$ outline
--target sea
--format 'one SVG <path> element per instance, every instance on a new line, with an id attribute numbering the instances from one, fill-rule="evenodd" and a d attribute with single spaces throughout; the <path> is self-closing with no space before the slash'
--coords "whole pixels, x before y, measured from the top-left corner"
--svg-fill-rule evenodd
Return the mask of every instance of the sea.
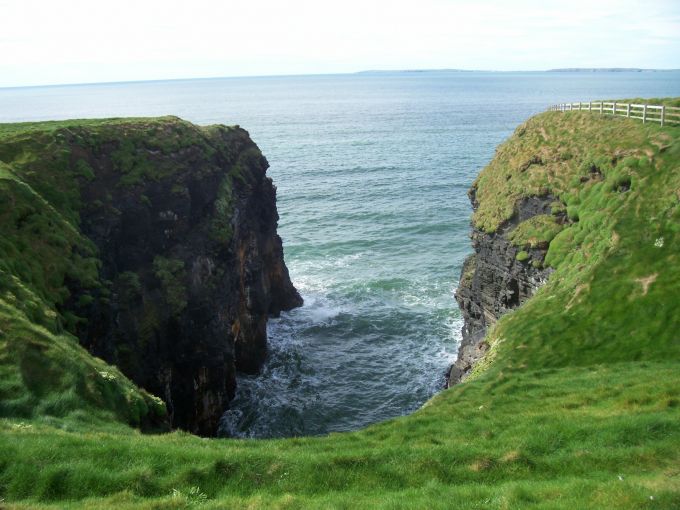
<path id="1" fill-rule="evenodd" d="M 463 260 L 470 253 L 469 226 L 471 207 L 466 193 L 479 171 L 492 159 L 495 148 L 524 120 L 558 102 L 619 98 L 680 96 L 680 72 L 484 72 L 430 71 L 422 72 L 369 72 L 356 74 L 175 80 L 0 89 L 0 123 L 75 118 L 176 115 L 198 124 L 237 124 L 248 130 L 271 164 L 268 173 L 278 188 L 279 229 L 291 278 L 305 300 L 305 305 L 268 322 L 269 355 L 260 375 L 239 375 L 237 394 L 221 421 L 221 435 L 258 438 L 316 435 L 353 430 L 415 411 L 443 388 L 446 369 L 455 360 L 462 322 L 453 296 Z"/>

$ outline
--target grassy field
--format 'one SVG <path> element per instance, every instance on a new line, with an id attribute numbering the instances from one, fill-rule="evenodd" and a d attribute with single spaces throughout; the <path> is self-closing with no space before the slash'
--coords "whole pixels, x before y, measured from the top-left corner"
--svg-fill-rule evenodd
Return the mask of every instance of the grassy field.
<path id="1" fill-rule="evenodd" d="M 263 441 L 203 439 L 183 433 L 143 434 L 127 425 L 136 421 L 121 398 L 153 406 L 153 398 L 135 389 L 118 371 L 87 355 L 67 332 L 50 331 L 23 308 L 37 291 L 16 276 L 14 291 L 0 286 L 0 497 L 9 508 L 501 508 L 680 508 L 680 129 L 579 112 L 550 112 L 536 116 L 518 128 L 475 182 L 479 207 L 472 221 L 479 228 L 491 233 L 512 216 L 515 201 L 523 196 L 553 194 L 555 217 L 566 212 L 571 221 L 561 225 L 550 216 L 527 222 L 512 238 L 520 247 L 551 241 L 545 263 L 556 269 L 549 281 L 526 305 L 502 318 L 487 336 L 491 349 L 469 381 L 437 395 L 417 413 L 356 432 L 321 437 Z M 5 165 L 0 170 L 0 190 L 18 177 Z M 27 374 L 47 365 L 37 386 Z"/>

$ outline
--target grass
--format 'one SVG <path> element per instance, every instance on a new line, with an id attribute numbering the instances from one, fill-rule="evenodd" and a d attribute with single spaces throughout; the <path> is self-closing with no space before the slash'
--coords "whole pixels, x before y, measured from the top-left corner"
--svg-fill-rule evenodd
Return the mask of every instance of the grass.
<path id="1" fill-rule="evenodd" d="M 23 414 L 4 412 L 0 423 L 0 495 L 11 508 L 458 508 L 466 509 L 561 508 L 680 508 L 680 263 L 680 129 L 647 125 L 631 120 L 574 112 L 550 112 L 534 117 L 518 128 L 475 182 L 479 207 L 473 219 L 476 227 L 492 233 L 513 216 L 515 202 L 522 197 L 548 194 L 557 197 L 552 213 L 571 218 L 558 224 L 551 215 L 523 222 L 515 232 L 513 242 L 528 249 L 546 242 L 549 246 L 545 264 L 555 269 L 547 284 L 521 308 L 504 316 L 486 336 L 491 348 L 467 382 L 439 394 L 416 413 L 350 433 L 266 441 L 203 439 L 179 432 L 146 436 L 125 424 L 133 422 L 112 392 L 107 405 L 97 400 L 108 383 L 126 384 L 112 367 L 103 368 L 64 333 L 49 332 L 23 310 L 33 294 L 0 303 L 0 358 L 2 406 L 10 395 L 36 399 L 25 404 Z M 56 349 L 64 355 L 45 369 L 35 388 L 24 389 L 16 353 L 39 341 L 31 360 L 42 363 Z M 79 388 L 100 388 L 99 393 L 73 400 L 93 404 L 69 407 L 67 397 Z M 85 377 L 85 386 L 70 378 L 92 365 L 92 375 L 104 370 L 116 379 Z M 1 175 L 13 176 L 11 168 L 0 167 Z"/>
<path id="2" fill-rule="evenodd" d="M 160 256 L 156 256 L 153 262 L 153 267 L 155 275 L 160 281 L 167 304 L 173 314 L 179 314 L 187 305 L 187 290 L 182 283 L 186 277 L 185 267 L 184 261 L 177 259 L 170 259 Z"/>
<path id="3" fill-rule="evenodd" d="M 534 248 L 547 246 L 563 228 L 563 227 L 554 216 L 546 215 L 537 215 L 523 222 L 516 228 L 510 232 L 509 239 L 514 245 L 522 247 Z"/>
<path id="4" fill-rule="evenodd" d="M 627 363 L 555 370 L 524 371 L 469 383 L 441 394 L 415 415 L 374 426 L 360 432 L 317 438 L 257 441 L 203 440 L 179 432 L 153 437 L 114 427 L 86 432 L 66 432 L 39 424 L 21 428 L 16 422 L 5 422 L 0 429 L 0 443 L 9 460 L 0 477 L 7 500 L 24 500 L 28 506 L 114 506 L 120 508 L 161 508 L 175 501 L 173 489 L 185 494 L 197 486 L 206 497 L 206 508 L 243 507 L 294 508 L 298 506 L 352 508 L 359 506 L 390 508 L 413 507 L 457 508 L 574 507 L 640 508 L 651 504 L 650 495 L 661 509 L 680 504 L 678 463 L 680 434 L 680 376 L 674 363 Z M 104 500 L 80 501 L 97 494 Z"/>
<path id="5" fill-rule="evenodd" d="M 78 344 L 78 340 L 66 332 L 55 333 L 29 319 L 15 304 L 15 295 L 7 292 L 0 299 L 0 417 L 9 417 L 37 424 L 50 424 L 64 430 L 82 430 L 115 421 L 133 426 L 161 427 L 165 418 L 165 406 L 161 400 L 136 387 L 115 368 L 92 356 Z M 31 299 L 28 291 L 22 298 Z"/>

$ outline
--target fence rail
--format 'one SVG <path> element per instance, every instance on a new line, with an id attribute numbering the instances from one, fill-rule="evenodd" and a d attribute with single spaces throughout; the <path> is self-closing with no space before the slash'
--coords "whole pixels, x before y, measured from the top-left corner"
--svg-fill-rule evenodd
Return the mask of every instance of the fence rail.
<path id="1" fill-rule="evenodd" d="M 621 102 L 592 101 L 588 102 L 562 103 L 548 107 L 548 111 L 588 111 L 593 113 L 613 115 L 642 120 L 643 123 L 650 122 L 658 122 L 663 126 L 666 124 L 680 124 L 680 107 L 676 107 L 661 105 L 642 104 Z"/>

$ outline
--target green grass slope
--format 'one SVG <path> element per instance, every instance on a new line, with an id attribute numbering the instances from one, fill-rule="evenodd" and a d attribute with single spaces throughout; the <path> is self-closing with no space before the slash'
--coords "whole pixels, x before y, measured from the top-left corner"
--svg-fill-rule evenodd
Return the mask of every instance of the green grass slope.
<path id="1" fill-rule="evenodd" d="M 518 129 L 510 140 L 500 147 L 494 160 L 480 175 L 475 184 L 480 205 L 473 218 L 474 225 L 486 231 L 493 231 L 512 214 L 514 201 L 521 196 L 551 194 L 561 199 L 553 209 L 556 214 L 565 206 L 572 223 L 561 227 L 549 221 L 537 222 L 537 217 L 519 226 L 515 241 L 522 246 L 537 238 L 551 239 L 545 263 L 557 270 L 532 300 L 499 323 L 488 339 L 493 351 L 491 371 L 495 373 L 514 368 L 542 368 L 646 360 L 680 360 L 680 155 L 679 128 L 660 127 L 629 120 L 576 112 L 563 114 L 545 114 L 532 119 Z"/>
<path id="2" fill-rule="evenodd" d="M 475 226 L 491 233 L 512 215 L 515 201 L 522 196 L 554 194 L 556 215 L 565 207 L 572 221 L 562 226 L 547 216 L 520 225 L 512 240 L 520 246 L 550 240 L 546 263 L 556 269 L 547 284 L 525 305 L 502 318 L 488 335 L 491 349 L 470 380 L 436 396 L 419 412 L 356 432 L 317 438 L 257 441 L 202 439 L 182 433 L 143 435 L 120 422 L 79 422 L 71 416 L 46 418 L 43 410 L 0 420 L 0 497 L 11 508 L 520 508 L 680 508 L 680 142 L 680 128 L 644 125 L 637 121 L 576 112 L 549 112 L 530 119 L 503 145 L 475 182 L 479 207 L 473 219 Z M 0 329 L 22 342 L 61 346 L 59 334 L 44 331 L 37 316 L 2 297 L 14 323 L 0 314 Z M 11 367 L 17 347 L 0 350 L 0 363 Z M 25 331 L 22 341 L 14 331 Z"/>

